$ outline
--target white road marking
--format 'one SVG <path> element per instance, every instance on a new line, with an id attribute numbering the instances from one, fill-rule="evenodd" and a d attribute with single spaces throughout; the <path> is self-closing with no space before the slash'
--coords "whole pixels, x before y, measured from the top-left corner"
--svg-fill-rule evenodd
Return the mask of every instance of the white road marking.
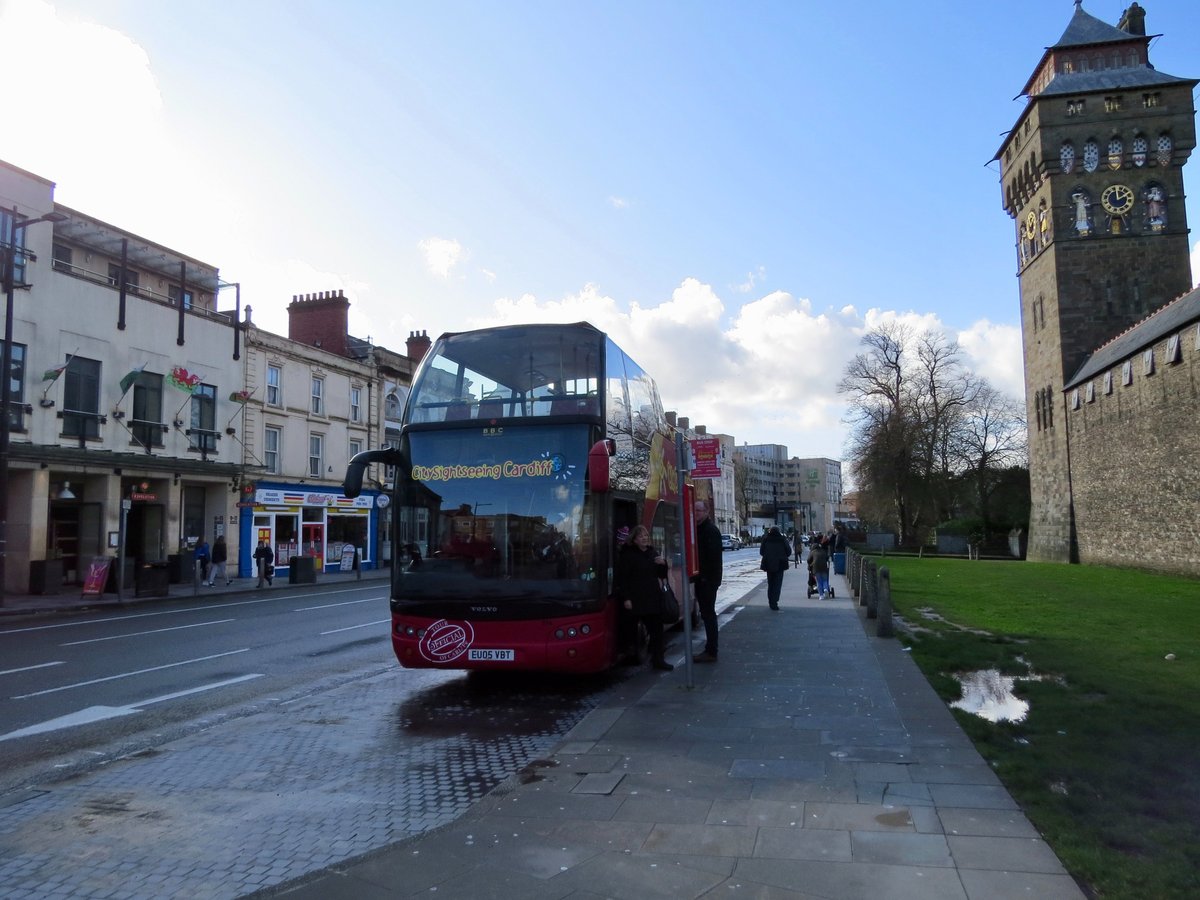
<path id="1" fill-rule="evenodd" d="M 294 612 L 318 610 L 335 607 L 365 603 L 373 603 L 388 599 L 385 595 L 380 597 L 376 597 L 315 606 L 296 608 Z"/>
<path id="2" fill-rule="evenodd" d="M 233 655 L 247 651 L 251 648 L 243 648 L 238 650 L 163 665 L 119 674 L 44 690 L 28 694 L 15 696 L 9 699 L 15 700 L 31 698 L 61 691 L 82 687 L 113 680 L 139 675 L 194 663 L 207 661 Z"/>
<path id="3" fill-rule="evenodd" d="M 32 670 L 56 666 L 65 664 L 65 661 L 55 661 L 19 668 L 0 671 L 0 676 L 19 673 Z"/>
<path id="4" fill-rule="evenodd" d="M 321 632 L 319 636 L 324 636 L 367 627 L 377 627 L 384 624 L 390 624 L 390 619 L 383 620 L 337 629 L 330 631 Z"/>
<path id="5" fill-rule="evenodd" d="M 0 736 L 1 741 L 39 734 L 141 712 L 141 707 L 227 686 L 259 678 L 263 674 L 249 674 L 218 682 L 147 699 L 136 704 L 122 707 L 94 706 L 60 717 L 20 729 Z"/>
<path id="6" fill-rule="evenodd" d="M 227 619 L 182 626 L 177 626 L 140 632 L 117 635 L 60 644 L 63 647 L 76 646 L 86 644 L 159 633 L 225 623 L 236 621 L 233 619 Z"/>

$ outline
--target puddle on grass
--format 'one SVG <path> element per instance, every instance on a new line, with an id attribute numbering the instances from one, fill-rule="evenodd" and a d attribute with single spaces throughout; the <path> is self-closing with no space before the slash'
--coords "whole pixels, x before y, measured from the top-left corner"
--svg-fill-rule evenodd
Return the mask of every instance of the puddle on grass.
<path id="1" fill-rule="evenodd" d="M 1042 676 L 1032 674 L 1021 676 L 1004 675 L 997 670 L 982 670 L 977 672 L 954 674 L 954 678 L 960 682 L 963 697 L 949 705 L 953 708 L 964 710 L 992 722 L 1008 721 L 1013 722 L 1022 722 L 1029 711 L 1029 703 L 1016 697 L 1013 691 L 1017 680 L 1042 681 Z"/>

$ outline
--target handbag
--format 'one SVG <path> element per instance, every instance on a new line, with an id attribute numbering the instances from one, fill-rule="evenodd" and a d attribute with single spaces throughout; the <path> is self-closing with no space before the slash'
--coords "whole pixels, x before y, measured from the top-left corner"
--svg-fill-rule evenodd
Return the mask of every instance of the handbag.
<path id="1" fill-rule="evenodd" d="M 671 625 L 675 624 L 681 618 L 681 612 L 679 603 L 669 583 L 662 582 L 661 600 L 662 610 L 661 614 L 664 624 Z"/>

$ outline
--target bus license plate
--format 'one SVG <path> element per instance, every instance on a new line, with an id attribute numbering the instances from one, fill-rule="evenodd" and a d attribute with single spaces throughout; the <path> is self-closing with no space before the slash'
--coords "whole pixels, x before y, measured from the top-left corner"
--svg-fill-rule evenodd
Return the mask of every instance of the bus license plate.
<path id="1" fill-rule="evenodd" d="M 514 661 L 515 653 L 513 649 L 470 649 L 468 659 L 471 661 Z"/>

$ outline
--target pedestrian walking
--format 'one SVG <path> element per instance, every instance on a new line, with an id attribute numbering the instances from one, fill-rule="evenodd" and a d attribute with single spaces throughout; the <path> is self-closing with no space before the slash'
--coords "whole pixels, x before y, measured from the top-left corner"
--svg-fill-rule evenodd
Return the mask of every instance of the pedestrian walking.
<path id="1" fill-rule="evenodd" d="M 723 570 L 722 540 L 720 531 L 711 518 L 708 501 L 698 500 L 694 504 L 694 511 L 697 524 L 697 550 L 699 571 L 693 582 L 696 601 L 705 630 L 705 647 L 703 652 L 693 656 L 693 662 L 702 663 L 716 662 L 718 657 L 718 622 L 715 608 L 717 591 L 721 583 Z"/>
<path id="2" fill-rule="evenodd" d="M 783 577 L 788 567 L 791 550 L 786 539 L 777 526 L 772 526 L 760 545 L 761 569 L 767 573 L 767 589 L 769 606 L 773 610 L 778 610 Z"/>
<path id="3" fill-rule="evenodd" d="M 273 582 L 273 569 L 274 553 L 265 540 L 260 540 L 258 546 L 253 555 L 256 565 L 258 577 L 256 588 L 262 588 L 265 583 L 270 586 Z"/>
<path id="4" fill-rule="evenodd" d="M 614 581 L 614 592 L 621 598 L 623 607 L 640 619 L 648 635 L 652 669 L 665 671 L 673 670 L 674 666 L 665 661 L 664 653 L 662 581 L 669 574 L 666 559 L 651 546 L 649 533 L 645 526 L 638 525 L 632 532 L 629 543 L 622 547 L 619 553 Z"/>
<path id="5" fill-rule="evenodd" d="M 207 540 L 202 537 L 197 544 L 194 551 L 194 561 L 200 563 L 200 573 L 199 580 L 202 582 L 207 582 L 211 559 L 210 549 Z"/>
<path id="6" fill-rule="evenodd" d="M 217 536 L 211 551 L 211 560 L 212 564 L 208 581 L 208 586 L 214 586 L 215 582 L 221 580 L 227 586 L 232 582 L 227 576 L 226 568 L 228 556 L 228 548 L 223 534 Z"/>
<path id="7" fill-rule="evenodd" d="M 829 554 L 827 541 L 823 538 L 817 545 L 810 550 L 810 562 L 812 570 L 816 579 L 819 599 L 824 600 L 829 592 Z"/>

